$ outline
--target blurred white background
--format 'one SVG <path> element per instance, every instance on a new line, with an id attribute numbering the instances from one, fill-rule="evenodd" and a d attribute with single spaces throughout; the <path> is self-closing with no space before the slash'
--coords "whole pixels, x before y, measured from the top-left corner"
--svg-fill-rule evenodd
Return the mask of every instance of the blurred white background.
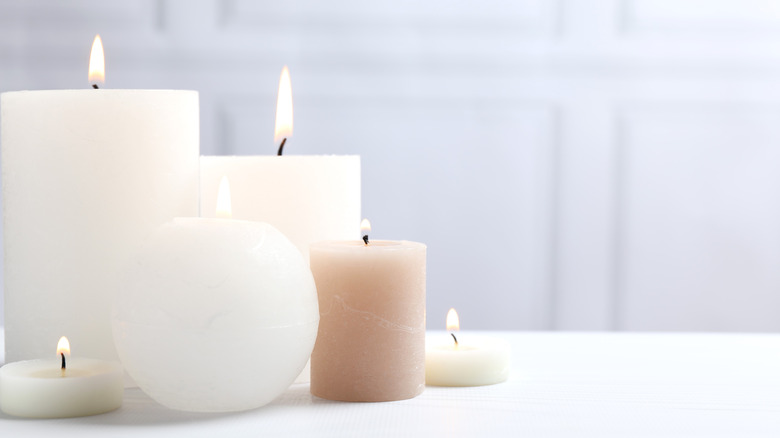
<path id="1" fill-rule="evenodd" d="M 25 1 L 0 0 L 0 91 L 87 87 L 86 70 L 93 34 L 101 33 L 106 51 L 108 88 L 175 88 L 199 90 L 201 102 L 201 149 L 203 154 L 274 154 L 273 122 L 278 75 L 283 64 L 290 65 L 295 103 L 295 135 L 284 151 L 289 154 L 360 154 L 363 166 L 363 215 L 371 219 L 375 238 L 419 240 L 428 244 L 428 328 L 443 328 L 447 308 L 458 308 L 464 328 L 495 329 L 677 330 L 771 331 L 780 326 L 780 1 L 736 0 L 573 0 L 471 1 L 441 0 L 388 2 L 291 0 L 280 2 L 243 0 Z"/>

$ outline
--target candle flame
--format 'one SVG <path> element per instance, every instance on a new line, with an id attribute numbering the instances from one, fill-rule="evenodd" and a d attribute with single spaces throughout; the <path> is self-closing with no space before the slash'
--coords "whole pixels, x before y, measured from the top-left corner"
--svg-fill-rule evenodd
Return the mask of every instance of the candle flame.
<path id="1" fill-rule="evenodd" d="M 102 41 L 99 35 L 96 35 L 91 49 L 88 74 L 88 78 L 90 85 L 104 85 L 105 81 L 105 68 L 104 53 Z"/>
<path id="2" fill-rule="evenodd" d="M 216 213 L 216 217 L 229 219 L 232 218 L 232 210 L 230 190 L 229 182 L 227 177 L 223 176 L 220 182 L 217 199 Z"/>
<path id="3" fill-rule="evenodd" d="M 369 233 L 371 230 L 371 226 L 369 220 L 364 218 L 361 222 L 360 227 L 361 231 L 361 235 L 365 235 Z"/>
<path id="4" fill-rule="evenodd" d="M 459 318 L 457 313 L 454 308 L 450 308 L 448 312 L 446 318 L 446 325 L 447 331 L 451 332 L 459 330 Z"/>
<path id="5" fill-rule="evenodd" d="M 70 347 L 68 339 L 64 336 L 59 339 L 57 347 L 57 355 L 66 354 L 64 355 L 70 356 Z"/>
<path id="6" fill-rule="evenodd" d="M 291 137 L 293 132 L 293 109 L 290 74 L 288 68 L 285 64 L 281 73 L 279 83 L 277 100 L 276 113 L 274 136 L 274 143 L 279 144 L 282 139 Z"/>

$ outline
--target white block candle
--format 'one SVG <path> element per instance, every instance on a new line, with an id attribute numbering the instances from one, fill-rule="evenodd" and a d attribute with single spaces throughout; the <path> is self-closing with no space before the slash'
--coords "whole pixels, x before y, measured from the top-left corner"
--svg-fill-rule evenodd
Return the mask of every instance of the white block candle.
<path id="1" fill-rule="evenodd" d="M 5 360 L 13 361 L 43 357 L 50 353 L 50 340 L 66 334 L 85 356 L 103 359 L 116 359 L 110 325 L 110 306 L 118 285 L 119 274 L 145 237 L 159 226 L 177 216 L 196 216 L 198 212 L 198 93 L 193 91 L 84 89 L 80 90 L 27 91 L 3 93 L 0 97 L 4 218 L 5 282 Z"/>

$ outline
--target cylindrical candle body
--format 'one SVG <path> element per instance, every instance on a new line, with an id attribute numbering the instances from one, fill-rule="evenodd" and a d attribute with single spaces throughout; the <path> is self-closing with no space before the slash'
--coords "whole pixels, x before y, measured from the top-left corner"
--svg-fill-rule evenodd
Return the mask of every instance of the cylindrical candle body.
<path id="1" fill-rule="evenodd" d="M 360 221 L 360 156 L 203 156 L 201 160 L 200 188 L 201 192 L 201 217 L 214 217 L 219 183 L 224 175 L 230 180 L 232 207 L 232 218 L 266 222 L 277 228 L 292 241 L 308 261 L 309 246 L 317 241 L 358 239 L 358 225 Z"/>
<path id="2" fill-rule="evenodd" d="M 320 315 L 319 332 L 311 360 L 311 393 L 325 399 L 348 401 L 386 401 L 407 399 L 417 396 L 425 389 L 425 300 L 426 248 L 423 244 L 412 242 L 373 241 L 368 245 L 356 241 L 317 242 L 310 247 L 310 264 L 318 291 Z"/>
<path id="3" fill-rule="evenodd" d="M 457 347 L 450 335 L 444 334 L 435 340 L 429 338 L 426 350 L 426 384 L 437 386 L 478 386 L 494 384 L 506 381 L 509 374 L 510 347 L 507 342 L 499 339 L 487 337 L 463 335 L 456 335 L 459 341 Z"/>
<path id="4" fill-rule="evenodd" d="M 34 418 L 57 418 L 93 415 L 111 411 L 121 407 L 123 394 L 123 375 L 119 363 L 92 359 L 74 358 L 68 360 L 68 367 L 63 378 L 61 372 L 59 359 L 43 359 L 15 362 L 0 368 L 0 409 L 10 415 Z"/>
<path id="5" fill-rule="evenodd" d="M 84 356 L 105 359 L 116 359 L 110 324 L 110 307 L 118 286 L 119 274 L 129 257 L 151 231 L 176 216 L 196 216 L 198 209 L 198 94 L 193 91 L 155 90 L 58 90 L 3 93 L 0 103 L 2 127 L 2 174 L 4 213 L 5 286 L 5 344 L 7 361 L 44 357 L 51 354 L 51 340 L 66 335 Z"/>

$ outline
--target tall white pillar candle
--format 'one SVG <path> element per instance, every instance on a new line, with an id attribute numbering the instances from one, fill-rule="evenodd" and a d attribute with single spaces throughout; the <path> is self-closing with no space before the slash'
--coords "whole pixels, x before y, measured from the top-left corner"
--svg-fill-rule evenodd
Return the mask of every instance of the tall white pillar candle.
<path id="1" fill-rule="evenodd" d="M 110 306 L 118 285 L 119 275 L 130 255 L 137 250 L 140 242 L 157 227 L 177 216 L 196 216 L 198 211 L 198 95 L 195 91 L 83 89 L 72 90 L 7 92 L 0 97 L 4 218 L 5 279 L 5 358 L 8 362 L 48 356 L 51 340 L 66 334 L 86 357 L 116 359 L 110 324 Z"/>

